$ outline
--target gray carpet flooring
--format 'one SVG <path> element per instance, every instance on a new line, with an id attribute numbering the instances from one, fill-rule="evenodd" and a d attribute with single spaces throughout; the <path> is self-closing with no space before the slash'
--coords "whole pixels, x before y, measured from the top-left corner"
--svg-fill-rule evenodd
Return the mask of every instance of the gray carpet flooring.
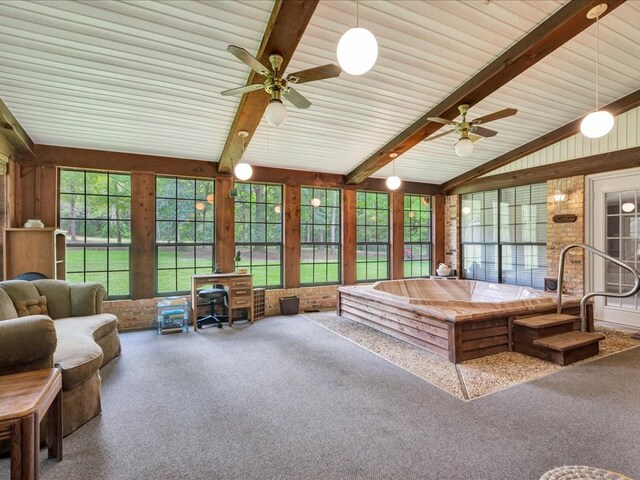
<path id="1" fill-rule="evenodd" d="M 640 349 L 634 349 L 580 366 L 467 403 L 457 399 L 404 370 L 301 316 L 267 318 L 252 325 L 207 329 L 199 333 L 158 336 L 149 331 L 122 334 L 123 355 L 103 369 L 103 414 L 65 439 L 63 462 L 42 461 L 42 480 L 103 479 L 409 479 L 537 480 L 544 472 L 560 465 L 581 464 L 618 471 L 640 480 L 640 408 Z M 8 460 L 0 460 L 0 479 L 8 478 Z"/>

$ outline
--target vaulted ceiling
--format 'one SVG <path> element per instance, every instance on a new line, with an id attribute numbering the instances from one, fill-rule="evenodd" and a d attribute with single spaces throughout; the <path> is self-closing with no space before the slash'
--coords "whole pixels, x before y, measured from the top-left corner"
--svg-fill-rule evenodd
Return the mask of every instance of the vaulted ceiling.
<path id="1" fill-rule="evenodd" d="M 219 161 L 240 99 L 220 96 L 221 91 L 245 84 L 250 70 L 225 50 L 229 43 L 257 53 L 275 3 L 271 0 L 217 1 L 27 1 L 0 1 L 0 96 L 35 143 Z M 356 77 L 344 73 L 338 78 L 301 85 L 296 89 L 314 103 L 309 110 L 297 110 L 288 104 L 289 120 L 278 128 L 261 121 L 246 151 L 246 160 L 255 165 L 347 174 L 567 3 L 559 0 L 513 1 L 398 1 L 360 0 L 360 25 L 374 32 L 379 44 L 379 60 L 369 73 Z M 500 133 L 478 143 L 470 158 L 458 158 L 453 151 L 454 135 L 418 144 L 395 160 L 395 172 L 406 180 L 440 184 L 588 113 L 594 107 L 595 25 L 591 26 L 471 108 L 471 119 L 508 107 L 518 108 L 518 115 L 489 125 Z M 640 2 L 627 0 L 600 21 L 601 103 L 609 103 L 639 89 L 640 73 Z M 321 0 L 312 16 L 286 71 L 291 72 L 336 61 L 335 49 L 340 36 L 356 22 L 354 0 Z M 392 167 L 388 165 L 375 173 L 376 178 L 390 175 Z"/>

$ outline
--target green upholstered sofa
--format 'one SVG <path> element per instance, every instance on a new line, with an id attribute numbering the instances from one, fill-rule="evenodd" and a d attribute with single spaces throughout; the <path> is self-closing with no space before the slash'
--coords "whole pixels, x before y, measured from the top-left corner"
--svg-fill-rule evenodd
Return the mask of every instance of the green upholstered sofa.
<path id="1" fill-rule="evenodd" d="M 63 384 L 63 428 L 65 436 L 101 413 L 101 378 L 99 372 L 101 367 L 120 354 L 121 348 L 117 330 L 117 319 L 114 315 L 102 313 L 102 303 L 107 293 L 104 287 L 98 283 L 71 284 L 58 280 L 38 280 L 30 282 L 18 280 L 0 282 L 0 375 L 52 367 L 55 363 L 61 367 Z M 42 296 L 46 297 L 47 315 L 39 314 L 32 315 L 33 307 L 24 311 L 25 303 L 33 304 L 35 299 L 40 298 L 40 307 L 43 303 Z M 19 317 L 16 305 L 28 316 Z"/>

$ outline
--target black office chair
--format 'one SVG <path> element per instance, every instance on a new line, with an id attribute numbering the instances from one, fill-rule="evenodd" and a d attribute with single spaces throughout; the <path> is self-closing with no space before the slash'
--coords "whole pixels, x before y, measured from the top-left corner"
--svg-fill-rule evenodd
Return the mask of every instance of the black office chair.
<path id="1" fill-rule="evenodd" d="M 15 280 L 21 280 L 30 281 L 43 279 L 47 279 L 48 278 L 44 275 L 38 272 L 25 272 L 15 277 Z"/>
<path id="2" fill-rule="evenodd" d="M 202 303 L 198 302 L 198 306 L 208 305 L 210 306 L 210 310 L 209 314 L 198 318 L 197 323 L 198 328 L 202 328 L 206 324 L 215 324 L 219 328 L 223 328 L 223 322 L 228 320 L 228 292 L 222 287 L 216 286 L 213 288 L 203 289 L 198 292 L 198 298 Z"/>

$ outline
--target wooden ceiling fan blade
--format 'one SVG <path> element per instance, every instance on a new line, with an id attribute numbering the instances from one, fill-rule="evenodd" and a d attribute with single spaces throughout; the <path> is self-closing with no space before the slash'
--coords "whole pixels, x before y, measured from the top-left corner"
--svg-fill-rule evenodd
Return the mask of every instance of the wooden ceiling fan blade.
<path id="1" fill-rule="evenodd" d="M 469 133 L 468 136 L 469 139 L 474 143 L 475 143 L 484 139 L 486 137 L 479 135 L 477 135 L 473 133 Z"/>
<path id="2" fill-rule="evenodd" d="M 456 122 L 446 119 L 439 117 L 428 117 L 428 120 L 433 122 L 440 123 L 447 125 L 456 125 Z"/>
<path id="3" fill-rule="evenodd" d="M 479 118 L 473 120 L 471 123 L 475 125 L 482 124 L 497 120 L 511 116 L 516 114 L 518 110 L 514 108 L 507 108 Z"/>
<path id="4" fill-rule="evenodd" d="M 271 76 L 272 74 L 271 70 L 265 66 L 245 49 L 244 48 L 232 45 L 228 45 L 227 50 L 228 51 L 259 74 L 266 77 Z"/>
<path id="5" fill-rule="evenodd" d="M 435 135 L 431 136 L 425 139 L 424 141 L 430 141 L 447 135 L 453 132 L 455 132 L 455 130 L 451 130 Z"/>
<path id="6" fill-rule="evenodd" d="M 225 96 L 240 95 L 250 92 L 258 90 L 263 89 L 263 84 L 253 84 L 245 86 L 229 89 L 221 92 L 221 95 Z"/>
<path id="7" fill-rule="evenodd" d="M 308 108 L 312 105 L 311 102 L 298 92 L 292 88 L 289 87 L 288 92 L 283 94 L 284 97 L 296 107 L 300 109 L 304 109 Z"/>
<path id="8" fill-rule="evenodd" d="M 324 79 L 337 77 L 341 74 L 342 70 L 338 65 L 331 64 L 324 65 L 297 72 L 287 75 L 287 82 L 294 84 L 299 84 Z"/>
<path id="9" fill-rule="evenodd" d="M 479 136 L 481 136 L 487 138 L 495 136 L 498 132 L 497 131 L 482 127 L 477 126 L 473 128 L 473 133 Z"/>

